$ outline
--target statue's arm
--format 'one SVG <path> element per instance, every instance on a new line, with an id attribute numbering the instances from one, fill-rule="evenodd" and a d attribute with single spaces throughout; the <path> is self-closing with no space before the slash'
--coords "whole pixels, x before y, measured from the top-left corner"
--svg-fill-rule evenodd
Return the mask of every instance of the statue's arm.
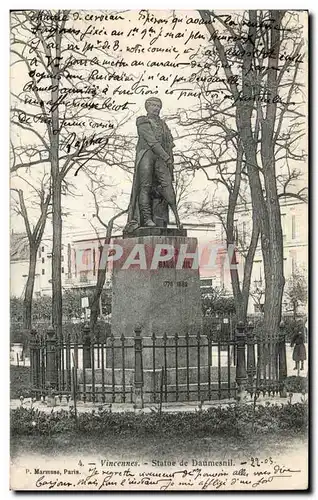
<path id="1" fill-rule="evenodd" d="M 139 136 L 143 138 L 147 143 L 154 153 L 167 162 L 170 158 L 169 154 L 165 151 L 159 142 L 154 135 L 149 121 L 146 117 L 138 117 L 137 120 L 137 128 Z"/>

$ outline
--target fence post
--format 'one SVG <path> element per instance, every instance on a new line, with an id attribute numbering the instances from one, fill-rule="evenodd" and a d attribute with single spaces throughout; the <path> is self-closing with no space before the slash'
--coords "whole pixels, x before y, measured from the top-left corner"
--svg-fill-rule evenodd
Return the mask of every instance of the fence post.
<path id="1" fill-rule="evenodd" d="M 247 392 L 253 393 L 253 388 L 254 378 L 256 373 L 255 356 L 255 347 L 253 329 L 254 331 L 254 326 L 252 322 L 249 322 L 247 328 L 247 333 L 246 337 L 247 343 L 247 372 L 248 382 L 249 388 L 248 386 L 249 391 Z"/>
<path id="2" fill-rule="evenodd" d="M 287 374 L 287 362 L 286 353 L 285 330 L 285 325 L 282 320 L 279 326 L 279 340 L 278 347 L 279 369 L 279 383 L 280 397 L 285 398 L 287 397 L 286 385 L 285 385 Z"/>
<path id="3" fill-rule="evenodd" d="M 47 330 L 46 343 L 46 384 L 52 389 L 57 389 L 57 380 L 58 376 L 57 363 L 57 339 L 55 331 L 52 327 Z"/>
<path id="4" fill-rule="evenodd" d="M 90 331 L 90 327 L 86 324 L 83 328 L 83 367 L 84 371 L 87 368 L 91 368 L 91 346 Z"/>
<path id="5" fill-rule="evenodd" d="M 238 322 L 236 330 L 236 343 L 237 347 L 236 354 L 236 374 L 237 394 L 237 398 L 238 402 L 242 402 L 245 398 L 246 395 L 245 390 L 247 379 L 246 365 L 245 350 L 246 341 L 245 328 L 243 322 Z"/>
<path id="6" fill-rule="evenodd" d="M 29 342 L 30 354 L 30 367 L 31 383 L 36 389 L 40 389 L 39 381 L 40 383 L 40 356 L 39 345 L 37 337 L 37 333 L 35 329 L 32 329 L 30 332 L 31 337 Z"/>
<path id="7" fill-rule="evenodd" d="M 134 388 L 135 402 L 136 408 L 143 408 L 143 368 L 142 351 L 142 347 L 141 328 L 137 327 L 134 331 L 135 335 L 134 341 L 135 357 L 135 369 L 134 384 Z"/>

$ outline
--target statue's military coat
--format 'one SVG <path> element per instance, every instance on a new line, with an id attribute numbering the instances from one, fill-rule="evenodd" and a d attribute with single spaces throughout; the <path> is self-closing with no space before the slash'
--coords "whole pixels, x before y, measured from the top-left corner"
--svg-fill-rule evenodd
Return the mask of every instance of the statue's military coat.
<path id="1" fill-rule="evenodd" d="M 138 166 L 145 153 L 149 150 L 152 150 L 154 154 L 160 158 L 165 162 L 169 162 L 169 166 L 173 167 L 173 154 L 172 150 L 174 146 L 172 135 L 165 121 L 159 118 L 151 118 L 147 116 L 141 116 L 137 118 L 136 122 L 138 134 L 138 142 L 136 148 L 135 168 L 131 196 L 128 213 L 128 223 L 135 220 L 139 224 L 138 196 L 139 190 L 139 185 Z"/>

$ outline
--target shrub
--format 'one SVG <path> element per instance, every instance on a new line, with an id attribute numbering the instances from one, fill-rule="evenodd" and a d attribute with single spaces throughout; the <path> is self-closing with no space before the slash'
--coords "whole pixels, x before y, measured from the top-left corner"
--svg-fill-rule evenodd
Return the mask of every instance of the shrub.
<path id="1" fill-rule="evenodd" d="M 31 396 L 30 367 L 18 366 L 10 365 L 10 395 L 11 399 L 16 399 L 22 396 L 25 398 Z"/>
<path id="2" fill-rule="evenodd" d="M 307 393 L 308 391 L 308 381 L 307 377 L 306 377 L 291 376 L 286 378 L 285 386 L 288 393 Z"/>
<path id="3" fill-rule="evenodd" d="M 284 316 L 282 319 L 284 323 L 284 329 L 286 344 L 289 344 L 291 339 L 294 334 L 300 331 L 304 331 L 304 325 L 305 321 L 303 317 L 296 320 L 288 316 Z M 255 337 L 263 337 L 265 332 L 264 329 L 264 320 L 261 316 L 261 318 L 254 318 L 254 332 Z"/>
<path id="4" fill-rule="evenodd" d="M 289 343 L 294 334 L 295 334 L 300 331 L 304 331 L 304 329 L 305 319 L 303 318 L 294 319 L 291 317 L 287 316 L 283 318 L 284 324 L 285 325 L 284 329 L 286 337 L 286 342 Z"/>
<path id="5" fill-rule="evenodd" d="M 70 289 L 63 292 L 63 307 L 62 312 L 64 320 L 71 320 L 73 317 L 80 318 L 83 311 L 81 305 L 81 299 L 86 296 L 88 296 L 90 302 L 92 298 L 93 290 L 91 289 Z M 52 305 L 52 296 L 42 296 L 40 297 L 34 297 L 32 303 L 32 317 L 33 323 L 42 322 L 51 323 Z M 12 323 L 23 323 L 23 298 L 19 297 L 12 297 L 10 300 L 10 317 Z M 109 314 L 111 311 L 111 295 L 109 291 L 104 289 L 101 296 L 102 305 L 104 314 Z"/>
<path id="6" fill-rule="evenodd" d="M 232 404 L 224 405 L 194 412 L 183 412 L 173 413 L 153 411 L 152 413 L 139 413 L 131 412 L 114 413 L 103 407 L 99 407 L 98 411 L 79 413 L 75 419 L 74 410 L 68 411 L 63 410 L 49 413 L 45 413 L 34 409 L 19 408 L 11 411 L 11 431 L 12 435 L 29 434 L 56 434 L 73 431 L 88 434 L 119 435 L 152 436 L 163 433 L 167 436 L 178 436 L 182 437 L 186 435 L 199 437 L 211 435 L 248 436 L 251 432 L 263 434 L 284 431 L 299 433 L 307 430 L 307 404 L 303 402 L 295 404 L 276 405 L 270 404 L 253 406 L 249 404 L 243 405 Z"/>
<path id="7" fill-rule="evenodd" d="M 297 431 L 306 429 L 306 424 L 308 417 L 308 408 L 306 404 L 302 403 L 298 403 L 292 404 L 289 401 L 288 404 L 283 406 L 281 410 L 281 414 L 280 423 L 281 428 L 290 431 Z"/>

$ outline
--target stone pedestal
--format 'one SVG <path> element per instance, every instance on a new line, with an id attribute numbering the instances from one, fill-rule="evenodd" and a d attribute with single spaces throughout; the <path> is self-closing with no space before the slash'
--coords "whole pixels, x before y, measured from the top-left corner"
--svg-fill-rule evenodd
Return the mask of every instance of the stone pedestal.
<path id="1" fill-rule="evenodd" d="M 115 339 L 124 335 L 125 339 L 125 397 L 129 398 L 130 393 L 134 403 L 154 402 L 159 400 L 160 395 L 161 373 L 165 372 L 164 401 L 181 401 L 208 398 L 208 379 L 211 383 L 210 389 L 215 389 L 216 368 L 209 366 L 209 358 L 207 337 L 202 338 L 202 313 L 197 242 L 197 238 L 188 238 L 185 230 L 155 227 L 157 228 L 139 228 L 132 234 L 114 241 L 117 254 L 113 266 L 112 293 L 112 333 Z M 122 397 L 123 361 L 122 350 L 107 351 L 106 360 L 105 382 L 107 389 L 107 399 L 112 398 L 119 402 Z M 202 392 L 198 393 L 199 379 Z M 112 380 L 117 389 L 111 388 Z M 210 391 L 210 398 L 215 396 Z M 122 254 L 119 260 L 118 254 Z"/>
<path id="2" fill-rule="evenodd" d="M 197 252 L 197 239 L 184 236 L 167 235 L 170 230 L 159 228 L 140 228 L 139 233 L 156 232 L 156 234 L 128 237 L 113 242 L 123 249 L 122 258 L 113 262 L 112 303 L 112 332 L 116 337 L 123 334 L 127 337 L 134 336 L 135 327 L 141 327 L 141 337 L 150 337 L 154 334 L 183 335 L 187 332 L 193 335 L 202 329 L 202 312 L 198 263 L 192 258 L 186 257 L 182 268 L 178 269 L 178 260 L 185 247 L 188 254 Z M 171 251 L 173 247 L 173 256 L 169 260 L 157 262 L 159 256 L 168 252 L 167 258 Z"/>

